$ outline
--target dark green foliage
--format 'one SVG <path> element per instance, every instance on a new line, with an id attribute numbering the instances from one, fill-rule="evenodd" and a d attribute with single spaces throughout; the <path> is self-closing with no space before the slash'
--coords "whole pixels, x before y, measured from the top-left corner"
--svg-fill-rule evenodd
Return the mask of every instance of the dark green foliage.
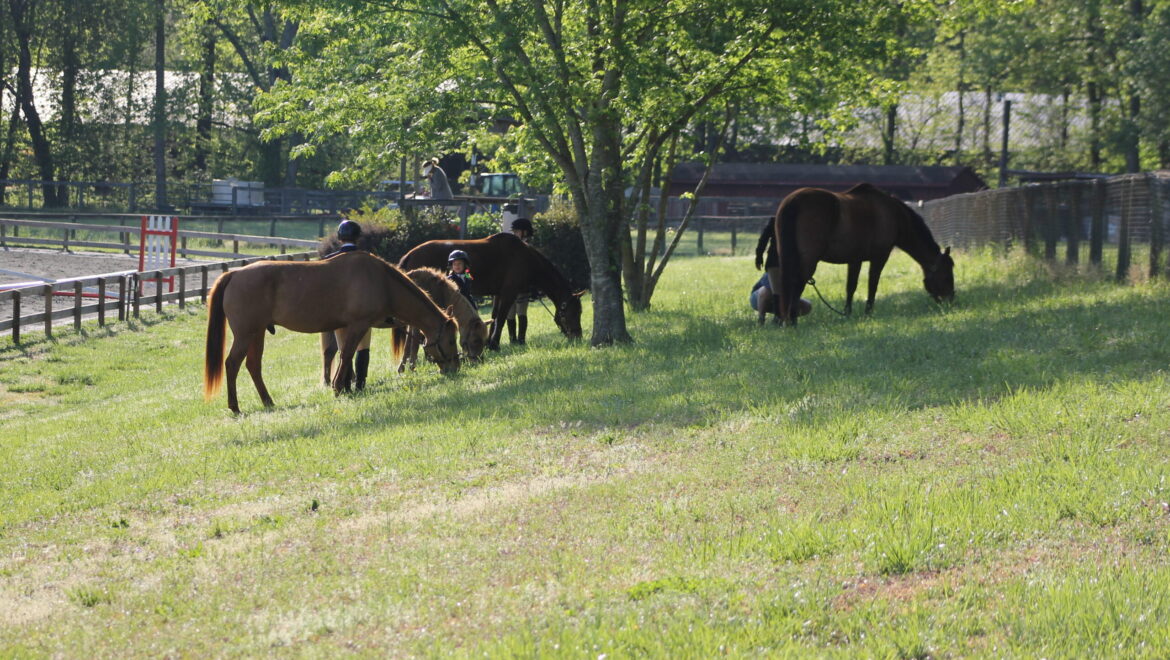
<path id="1" fill-rule="evenodd" d="M 577 216 L 570 204 L 562 202 L 553 204 L 547 211 L 532 219 L 535 232 L 533 243 L 577 288 L 590 288 L 590 268 Z"/>
<path id="2" fill-rule="evenodd" d="M 362 234 L 357 243 L 359 248 L 375 254 L 392 263 L 396 263 L 410 249 L 426 241 L 440 239 L 455 239 L 459 237 L 459 224 L 448 216 L 429 209 L 405 214 L 397 209 L 383 208 L 377 209 L 365 208 L 349 212 L 348 217 L 362 225 Z M 342 244 L 332 232 L 323 239 L 318 251 L 323 256 L 336 250 Z"/>

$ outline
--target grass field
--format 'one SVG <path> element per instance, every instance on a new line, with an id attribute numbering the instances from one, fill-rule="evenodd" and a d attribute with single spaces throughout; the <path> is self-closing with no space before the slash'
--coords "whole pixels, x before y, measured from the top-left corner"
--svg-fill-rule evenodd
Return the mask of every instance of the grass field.
<path id="1" fill-rule="evenodd" d="M 528 348 L 510 348 L 448 379 L 429 365 L 404 378 L 390 372 L 385 336 L 377 337 L 369 390 L 337 399 L 321 384 L 315 337 L 281 331 L 267 343 L 265 376 L 278 406 L 264 412 L 247 377 L 240 379 L 242 416 L 229 415 L 223 395 L 204 403 L 200 384 L 205 320 L 200 310 L 18 347 L 0 345 L 0 656 L 395 656 L 825 656 L 1164 657 L 1170 653 L 1170 524 L 1167 284 L 1116 285 L 1108 278 L 980 252 L 957 258 L 958 301 L 948 310 L 931 305 L 913 261 L 898 253 L 887 268 L 873 318 L 840 319 L 818 304 L 797 329 L 757 328 L 745 300 L 756 275 L 748 257 L 680 259 L 669 268 L 651 313 L 629 317 L 635 344 L 597 350 L 564 341 L 538 305 Z M 818 272 L 822 293 L 840 303 L 843 267 Z"/>

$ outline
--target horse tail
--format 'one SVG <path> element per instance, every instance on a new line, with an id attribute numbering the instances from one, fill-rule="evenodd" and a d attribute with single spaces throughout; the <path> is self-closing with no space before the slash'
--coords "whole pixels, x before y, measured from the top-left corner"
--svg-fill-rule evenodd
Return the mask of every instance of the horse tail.
<path id="1" fill-rule="evenodd" d="M 400 363 L 405 352 L 408 334 L 408 329 L 401 327 L 394 327 L 391 331 L 391 340 L 392 358 L 395 363 Z"/>
<path id="2" fill-rule="evenodd" d="M 797 245 L 797 221 L 800 210 L 800 197 L 792 197 L 784 201 L 779 208 L 775 221 L 775 238 L 780 259 L 781 291 L 772 292 L 780 299 L 782 307 L 781 313 L 789 317 L 782 321 L 796 320 L 795 306 L 799 302 L 792 299 L 792 293 L 799 286 L 801 275 L 800 255 Z M 782 308 L 786 302 L 788 309 Z"/>
<path id="3" fill-rule="evenodd" d="M 770 242 L 774 240 L 774 218 L 765 223 L 761 231 L 756 249 L 755 265 L 758 270 L 762 268 L 764 264 L 764 254 L 767 250 Z"/>
<path id="4" fill-rule="evenodd" d="M 224 293 L 234 273 L 229 271 L 220 276 L 211 290 L 208 306 L 209 311 L 205 353 L 204 390 L 205 399 L 211 399 L 218 391 L 222 383 L 224 362 L 224 349 L 226 338 L 225 330 L 226 320 L 223 304 Z"/>

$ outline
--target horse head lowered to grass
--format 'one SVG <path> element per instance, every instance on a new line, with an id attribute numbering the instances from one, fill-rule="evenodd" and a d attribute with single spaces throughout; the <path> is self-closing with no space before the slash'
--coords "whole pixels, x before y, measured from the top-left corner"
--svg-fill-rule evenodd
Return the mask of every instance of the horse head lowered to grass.
<path id="1" fill-rule="evenodd" d="M 353 353 L 367 330 L 372 327 L 384 328 L 408 325 L 419 329 L 425 340 L 423 347 L 428 359 L 437 363 L 444 374 L 457 371 L 460 363 L 456 343 L 457 327 L 449 312 L 440 309 L 423 291 L 394 266 L 366 252 L 350 252 L 321 262 L 259 262 L 222 274 L 213 287 L 208 304 L 209 316 L 205 355 L 204 395 L 210 399 L 218 391 L 226 366 L 229 409 L 239 413 L 235 379 L 244 360 L 264 406 L 274 405 L 260 374 L 265 330 L 278 325 L 297 332 L 314 333 L 343 330 L 345 338 L 341 351 L 341 363 L 333 380 L 334 391 L 349 389 Z M 224 358 L 225 322 L 232 329 L 233 344 Z"/>
<path id="2" fill-rule="evenodd" d="M 554 321 L 563 334 L 570 339 L 579 339 L 582 334 L 580 321 L 582 310 L 580 297 L 584 292 L 574 292 L 568 279 L 542 254 L 512 234 L 498 233 L 483 239 L 467 240 L 436 240 L 423 243 L 406 253 L 399 261 L 399 267 L 406 270 L 424 267 L 442 269 L 447 266 L 448 254 L 457 249 L 465 251 L 469 256 L 474 277 L 470 285 L 475 295 L 495 295 L 488 346 L 491 350 L 499 350 L 500 337 L 509 310 L 519 294 L 532 290 L 543 291 L 554 304 Z"/>
<path id="3" fill-rule="evenodd" d="M 918 263 L 923 271 L 925 289 L 936 302 L 949 302 L 954 300 L 954 265 L 949 248 L 941 250 L 922 217 L 900 200 L 868 183 L 862 183 L 841 194 L 815 188 L 802 188 L 789 195 L 781 204 L 772 222 L 765 226 L 757 250 L 757 267 L 771 239 L 778 248 L 779 260 L 778 295 L 774 296 L 778 322 L 796 325 L 797 305 L 805 286 L 811 280 L 819 261 L 848 264 L 845 312 L 850 313 L 862 262 L 869 261 L 868 294 L 865 311 L 868 315 L 872 310 L 881 273 L 894 246 L 902 249 Z"/>

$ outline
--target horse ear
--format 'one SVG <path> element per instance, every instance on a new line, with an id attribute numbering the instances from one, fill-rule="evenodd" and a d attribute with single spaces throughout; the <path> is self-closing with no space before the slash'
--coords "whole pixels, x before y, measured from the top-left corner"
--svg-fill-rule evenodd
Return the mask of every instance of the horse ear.
<path id="1" fill-rule="evenodd" d="M 944 251 L 945 256 L 946 255 L 949 256 L 950 254 L 951 249 L 948 245 Z"/>

